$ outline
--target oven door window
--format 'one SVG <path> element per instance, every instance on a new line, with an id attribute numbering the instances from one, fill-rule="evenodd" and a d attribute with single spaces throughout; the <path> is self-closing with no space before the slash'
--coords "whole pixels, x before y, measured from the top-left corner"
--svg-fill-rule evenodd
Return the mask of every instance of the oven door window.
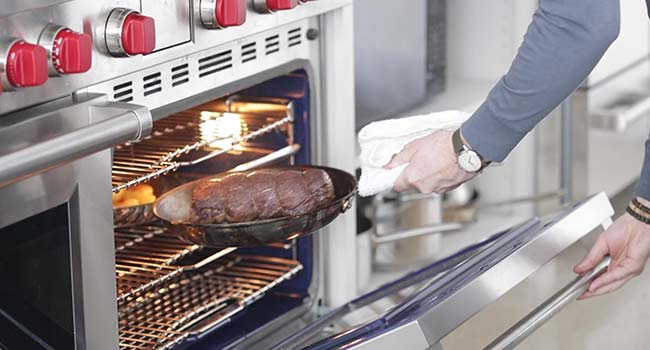
<path id="1" fill-rule="evenodd" d="M 67 203 L 4 228 L 0 229 L 0 331 L 0 349 L 14 350 L 23 349 L 74 349 L 73 326 L 72 278 L 71 273 L 69 209 Z"/>

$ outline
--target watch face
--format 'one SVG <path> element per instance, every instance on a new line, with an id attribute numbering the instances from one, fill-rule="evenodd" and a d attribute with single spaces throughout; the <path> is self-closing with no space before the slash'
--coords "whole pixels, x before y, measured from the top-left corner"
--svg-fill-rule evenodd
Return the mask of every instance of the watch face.
<path id="1" fill-rule="evenodd" d="M 469 150 L 471 151 L 464 151 L 459 154 L 458 158 L 458 162 L 461 168 L 468 172 L 477 172 L 481 169 L 482 165 L 481 159 L 476 152 Z"/>

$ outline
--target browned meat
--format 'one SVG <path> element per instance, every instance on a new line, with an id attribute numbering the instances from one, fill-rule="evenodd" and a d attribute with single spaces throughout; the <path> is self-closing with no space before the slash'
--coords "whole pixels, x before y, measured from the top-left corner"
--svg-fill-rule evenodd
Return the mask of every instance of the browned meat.
<path id="1" fill-rule="evenodd" d="M 193 215 L 197 223 L 220 222 L 225 220 L 225 210 L 223 194 L 213 183 L 208 182 L 194 188 L 192 195 L 193 199 L 192 203 Z"/>
<path id="2" fill-rule="evenodd" d="M 325 171 L 318 169 L 297 170 L 285 169 L 263 169 L 230 174 L 198 186 L 192 191 L 192 209 L 195 223 L 207 224 L 212 223 L 237 223 L 303 214 L 332 201 L 335 196 L 333 184 L 329 176 Z"/>
<path id="3" fill-rule="evenodd" d="M 254 203 L 259 203 L 260 205 L 256 206 L 256 209 L 260 218 L 272 218 L 282 216 L 283 213 L 280 199 L 274 187 L 267 184 L 275 182 L 275 176 L 272 171 L 264 170 L 259 171 L 255 171 L 247 175 L 247 183 Z"/>

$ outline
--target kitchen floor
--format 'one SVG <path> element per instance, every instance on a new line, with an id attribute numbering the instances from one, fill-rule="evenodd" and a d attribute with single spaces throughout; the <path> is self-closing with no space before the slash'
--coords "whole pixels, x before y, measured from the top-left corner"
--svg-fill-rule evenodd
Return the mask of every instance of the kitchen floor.
<path id="1" fill-rule="evenodd" d="M 552 349 L 591 350 L 633 350 L 650 349 L 650 274 L 645 273 L 629 283 L 621 290 L 613 294 L 585 301 L 572 303 L 520 345 L 517 350 L 548 350 Z M 581 259 L 591 242 L 586 242 L 585 247 L 575 246 L 535 275 L 534 279 L 525 281 L 498 301 L 488 307 L 447 337 L 443 342 L 444 350 L 457 350 L 481 349 L 537 305 L 574 277 L 571 271 L 573 265 Z M 630 186 L 612 201 L 618 213 L 622 212 L 633 192 L 634 186 Z"/>

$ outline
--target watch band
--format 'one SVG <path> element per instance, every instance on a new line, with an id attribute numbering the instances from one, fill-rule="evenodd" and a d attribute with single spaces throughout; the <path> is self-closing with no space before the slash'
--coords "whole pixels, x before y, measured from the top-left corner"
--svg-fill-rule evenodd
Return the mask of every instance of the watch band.
<path id="1" fill-rule="evenodd" d="M 457 156 L 463 151 L 471 151 L 475 152 L 478 156 L 481 162 L 481 168 L 477 171 L 480 172 L 491 163 L 485 160 L 479 153 L 472 149 L 463 142 L 459 127 L 459 129 L 455 130 L 452 136 L 452 143 L 454 151 Z"/>
<path id="2" fill-rule="evenodd" d="M 456 155 L 459 155 L 461 151 L 465 150 L 465 145 L 462 140 L 460 133 L 460 129 L 457 129 L 452 135 L 452 142 L 454 151 Z"/>

